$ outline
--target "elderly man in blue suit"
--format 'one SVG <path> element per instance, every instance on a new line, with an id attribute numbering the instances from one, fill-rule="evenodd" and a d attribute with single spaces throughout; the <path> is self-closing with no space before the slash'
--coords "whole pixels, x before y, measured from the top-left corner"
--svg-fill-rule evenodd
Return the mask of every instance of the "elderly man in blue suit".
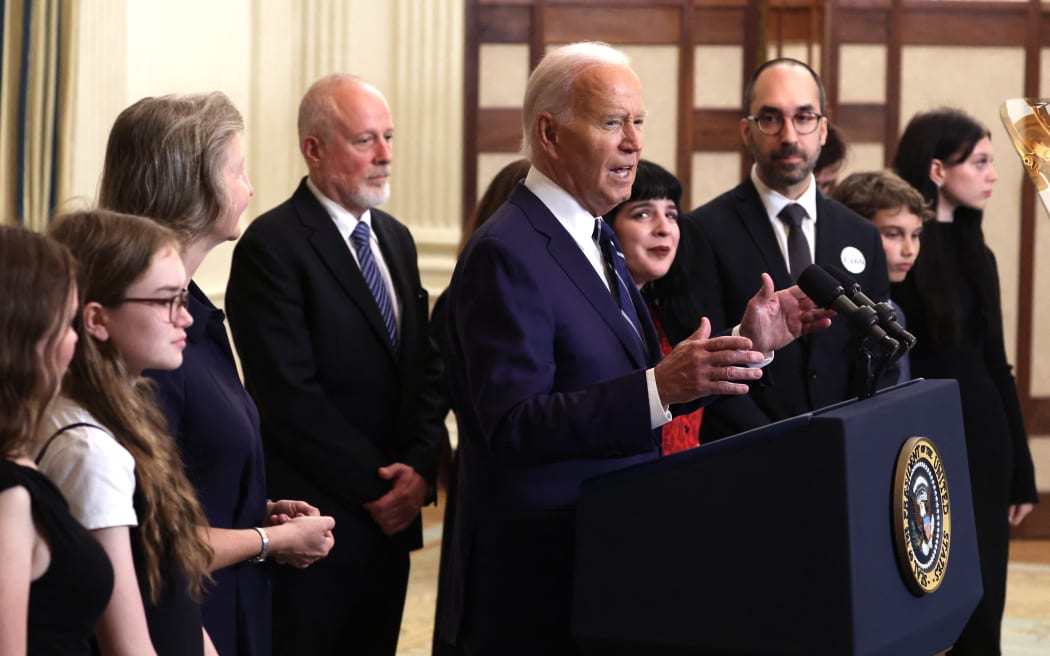
<path id="1" fill-rule="evenodd" d="M 529 78 L 524 103 L 524 149 L 533 167 L 508 200 L 468 243 L 451 280 L 448 299 L 446 356 L 460 432 L 460 494 L 450 557 L 441 578 L 442 606 L 438 610 L 438 637 L 462 645 L 469 654 L 577 654 L 570 627 L 575 506 L 582 480 L 659 455 L 659 427 L 670 419 L 673 406 L 716 395 L 748 393 L 748 383 L 759 379 L 768 353 L 809 329 L 826 325 L 824 313 L 810 310 L 797 288 L 776 292 L 767 276 L 737 330 L 711 339 L 707 320 L 662 361 L 651 319 L 621 260 L 618 244 L 599 218 L 629 196 L 642 145 L 645 114 L 640 82 L 623 54 L 601 43 L 567 45 L 547 55 Z"/>

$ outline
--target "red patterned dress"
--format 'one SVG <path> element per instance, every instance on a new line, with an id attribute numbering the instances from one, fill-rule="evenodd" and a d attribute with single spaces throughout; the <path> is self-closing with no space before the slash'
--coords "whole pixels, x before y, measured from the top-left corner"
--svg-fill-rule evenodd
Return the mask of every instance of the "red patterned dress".
<path id="1" fill-rule="evenodd" d="M 686 450 L 699 446 L 698 436 L 702 417 L 703 409 L 701 408 L 689 414 L 675 417 L 672 421 L 664 425 L 662 431 L 662 445 L 664 455 Z M 656 308 L 651 303 L 647 304 L 660 340 L 661 353 L 666 356 L 673 349 L 664 331 Z"/>

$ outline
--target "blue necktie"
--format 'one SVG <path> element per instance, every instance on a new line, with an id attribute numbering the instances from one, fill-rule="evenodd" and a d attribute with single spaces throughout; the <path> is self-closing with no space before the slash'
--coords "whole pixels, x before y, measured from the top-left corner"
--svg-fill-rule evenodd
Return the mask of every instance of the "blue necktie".
<path id="1" fill-rule="evenodd" d="M 595 228 L 592 236 L 597 242 L 601 251 L 615 288 L 613 295 L 617 300 L 622 314 L 640 340 L 644 344 L 640 329 L 640 322 L 635 310 L 627 285 L 635 283 L 627 270 L 624 256 L 615 242 L 613 230 L 600 218 L 595 220 Z"/>
<path id="2" fill-rule="evenodd" d="M 396 323 L 392 305 L 384 282 L 377 265 L 371 249 L 369 224 L 359 220 L 351 235 L 351 242 L 357 254 L 358 260 L 362 274 L 377 304 L 393 346 L 396 351 L 398 344 Z"/>

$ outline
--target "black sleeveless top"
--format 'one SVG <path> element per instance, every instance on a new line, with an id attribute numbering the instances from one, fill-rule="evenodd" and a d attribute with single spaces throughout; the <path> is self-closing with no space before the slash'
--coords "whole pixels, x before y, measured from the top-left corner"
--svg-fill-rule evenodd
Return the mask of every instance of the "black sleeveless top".
<path id="1" fill-rule="evenodd" d="M 30 493 L 32 512 L 38 528 L 45 535 L 50 545 L 51 561 L 44 575 L 31 583 L 28 612 L 27 653 L 31 655 L 80 655 L 89 653 L 89 640 L 97 620 L 107 606 L 113 587 L 113 573 L 110 561 L 99 543 L 70 515 L 67 504 L 60 491 L 40 471 L 0 458 L 0 492 L 20 485 Z"/>
<path id="2" fill-rule="evenodd" d="M 146 562 L 139 534 L 141 526 L 131 526 L 129 532 L 133 561 L 150 638 L 158 656 L 203 656 L 204 651 L 202 618 L 199 603 L 191 599 L 187 590 L 187 580 L 184 573 L 177 564 L 170 562 L 162 564 L 163 581 L 156 603 L 152 602 L 146 569 Z M 89 422 L 77 422 L 63 427 L 50 436 L 37 453 L 35 460 L 39 463 L 54 440 L 70 429 L 82 427 L 90 427 L 109 433 L 103 427 Z M 142 516 L 142 503 L 141 492 L 137 485 L 132 501 L 137 516 Z M 96 641 L 91 640 L 90 651 L 91 656 L 98 656 L 101 652 Z"/>

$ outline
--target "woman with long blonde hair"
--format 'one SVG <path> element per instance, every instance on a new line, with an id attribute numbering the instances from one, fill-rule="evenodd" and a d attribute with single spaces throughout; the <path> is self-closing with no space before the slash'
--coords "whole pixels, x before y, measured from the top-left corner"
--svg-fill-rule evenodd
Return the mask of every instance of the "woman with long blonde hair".
<path id="1" fill-rule="evenodd" d="M 143 218 L 94 209 L 58 217 L 51 227 L 51 236 L 68 247 L 80 263 L 78 281 L 84 301 L 75 323 L 80 338 L 60 396 L 53 403 L 34 444 L 37 463 L 65 494 L 74 515 L 103 544 L 116 572 L 114 593 L 96 628 L 97 645 L 103 654 L 192 654 L 215 653 L 202 629 L 199 605 L 213 553 L 202 532 L 207 522 L 186 475 L 176 446 L 155 403 L 151 383 L 141 375 L 145 369 L 172 369 L 181 365 L 186 328 L 193 322 L 185 308 L 185 275 L 179 242 L 172 232 Z"/>

